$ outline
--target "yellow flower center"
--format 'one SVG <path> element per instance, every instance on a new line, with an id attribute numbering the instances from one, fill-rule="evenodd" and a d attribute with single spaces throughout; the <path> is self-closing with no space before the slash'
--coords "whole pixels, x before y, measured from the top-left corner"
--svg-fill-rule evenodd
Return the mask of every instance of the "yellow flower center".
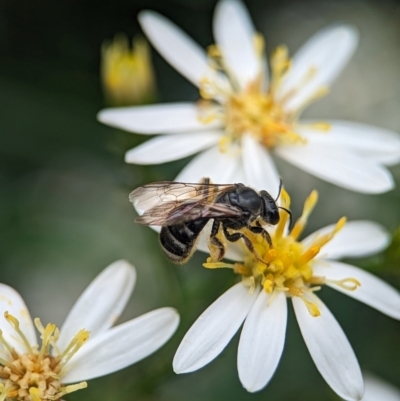
<path id="1" fill-rule="evenodd" d="M 289 215 L 285 210 L 281 209 L 279 222 L 275 230 L 271 233 L 272 249 L 262 236 L 254 234 L 247 229 L 245 234 L 252 242 L 255 252 L 251 254 L 245 246 L 245 256 L 243 262 L 233 264 L 221 262 L 213 262 L 210 257 L 203 266 L 209 268 L 232 268 L 236 273 L 241 275 L 244 281 L 253 292 L 256 286 L 261 286 L 267 293 L 271 294 L 275 291 L 283 291 L 289 297 L 296 296 L 301 298 L 305 303 L 311 315 L 316 316 L 320 314 L 312 292 L 319 290 L 326 281 L 324 277 L 314 275 L 312 262 L 323 246 L 331 240 L 334 236 L 345 224 L 346 218 L 341 218 L 331 232 L 317 237 L 306 247 L 297 240 L 304 229 L 309 216 L 317 201 L 318 195 L 314 190 L 307 199 L 301 216 L 286 236 Z M 349 290 L 354 290 L 361 284 L 353 278 L 346 278 L 335 283 Z M 281 196 L 285 208 L 290 207 L 290 198 L 284 189 Z"/>
<path id="2" fill-rule="evenodd" d="M 71 341 L 64 351 L 60 352 L 56 345 L 59 335 L 59 330 L 53 323 L 43 327 L 39 319 L 35 319 L 36 328 L 41 334 L 42 344 L 40 348 L 36 345 L 31 345 L 19 326 L 19 321 L 6 311 L 4 316 L 24 345 L 26 352 L 18 353 L 5 339 L 0 329 L 0 349 L 2 357 L 0 361 L 0 401 L 9 400 L 27 401 L 58 400 L 64 395 L 87 387 L 87 382 L 64 386 L 61 381 L 63 376 L 66 372 L 64 367 L 74 354 L 85 344 L 89 337 L 89 332 L 81 329 Z"/>
<path id="3" fill-rule="evenodd" d="M 199 103 L 199 117 L 201 122 L 208 123 L 217 119 L 221 121 L 225 128 L 225 136 L 221 139 L 220 146 L 221 151 L 225 151 L 228 146 L 238 141 L 243 134 L 251 134 L 268 149 L 283 144 L 303 144 L 307 141 L 296 131 L 298 118 L 305 107 L 327 93 L 327 88 L 321 88 L 305 101 L 300 109 L 288 112 L 285 106 L 299 91 L 306 84 L 315 77 L 316 69 L 312 68 L 308 71 L 295 88 L 280 99 L 275 95 L 291 66 L 287 48 L 283 46 L 278 47 L 273 53 L 270 60 L 271 78 L 269 86 L 265 91 L 262 70 L 262 57 L 264 53 L 263 40 L 261 36 L 256 36 L 255 45 L 260 61 L 260 74 L 245 88 L 239 88 L 229 68 L 225 63 L 219 49 L 214 45 L 209 48 L 210 67 L 214 73 L 213 78 L 205 77 L 200 84 L 200 94 L 202 99 Z M 329 124 L 321 122 L 312 125 L 312 127 L 325 131 L 329 130 Z"/>

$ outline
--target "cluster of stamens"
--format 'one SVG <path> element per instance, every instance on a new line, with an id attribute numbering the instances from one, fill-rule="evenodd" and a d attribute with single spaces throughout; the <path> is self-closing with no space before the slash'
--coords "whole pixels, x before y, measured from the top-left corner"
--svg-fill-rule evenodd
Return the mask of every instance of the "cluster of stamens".
<path id="1" fill-rule="evenodd" d="M 31 345 L 20 328 L 18 320 L 7 312 L 3 316 L 13 328 L 25 349 L 23 353 L 16 351 L 3 336 L 3 332 L 0 329 L 0 401 L 16 399 L 22 401 L 58 400 L 64 395 L 87 387 L 87 382 L 64 386 L 61 381 L 66 372 L 65 366 L 71 358 L 86 342 L 89 337 L 89 332 L 81 329 L 62 353 L 57 348 L 56 343 L 59 337 L 59 329 L 53 324 L 49 324 L 44 328 L 39 319 L 35 318 L 36 329 L 41 333 L 42 344 L 40 348 L 36 345 Z"/>
<path id="2" fill-rule="evenodd" d="M 243 246 L 245 256 L 242 262 L 236 263 L 214 262 L 210 257 L 203 266 L 209 268 L 231 268 L 236 273 L 241 275 L 245 284 L 253 291 L 256 287 L 261 286 L 263 290 L 272 295 L 277 291 L 282 291 L 289 297 L 300 297 L 305 303 L 311 315 L 318 316 L 319 311 L 316 299 L 312 294 L 327 282 L 327 278 L 314 275 L 312 262 L 323 246 L 328 243 L 345 224 L 346 220 L 344 217 L 339 220 L 331 232 L 315 237 L 311 244 L 306 247 L 297 240 L 305 228 L 308 218 L 317 201 L 317 192 L 313 191 L 307 199 L 301 216 L 286 235 L 289 215 L 285 209 L 290 206 L 290 199 L 287 193 L 283 190 L 281 196 L 282 202 L 285 208 L 280 210 L 280 220 L 276 228 L 271 232 L 272 248 L 261 235 L 254 234 L 247 229 L 245 234 L 251 241 L 254 247 L 254 252 L 250 252 L 247 248 Z M 348 290 L 355 290 L 360 284 L 355 278 L 345 278 L 334 283 Z"/>
<path id="3" fill-rule="evenodd" d="M 255 35 L 255 48 L 259 57 L 259 75 L 244 88 L 240 88 L 229 68 L 225 63 L 221 53 L 216 45 L 210 46 L 208 51 L 211 73 L 204 77 L 200 83 L 200 94 L 202 99 L 199 103 L 199 119 L 206 124 L 214 120 L 220 120 L 225 128 L 225 133 L 220 143 L 220 151 L 226 151 L 232 144 L 237 143 L 243 134 L 250 134 L 266 147 L 271 148 L 283 144 L 303 144 L 307 142 L 296 130 L 298 118 L 307 105 L 327 94 L 327 88 L 321 87 L 297 109 L 289 112 L 285 106 L 300 90 L 314 78 L 317 72 L 315 68 L 310 68 L 296 87 L 280 98 L 277 94 L 279 87 L 290 69 L 291 63 L 286 46 L 279 46 L 272 54 L 270 61 L 271 77 L 268 88 L 264 88 L 263 60 L 264 48 L 262 35 Z M 329 130 L 329 123 L 317 123 L 315 128 L 325 131 Z"/>

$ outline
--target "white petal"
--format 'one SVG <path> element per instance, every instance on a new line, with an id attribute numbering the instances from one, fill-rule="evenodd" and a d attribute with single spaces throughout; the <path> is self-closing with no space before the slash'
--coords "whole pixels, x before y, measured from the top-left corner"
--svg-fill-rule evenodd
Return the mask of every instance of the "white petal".
<path id="1" fill-rule="evenodd" d="M 241 334 L 238 352 L 238 369 L 240 381 L 248 391 L 253 392 L 260 390 L 265 387 L 273 375 L 278 365 L 284 346 L 287 317 L 287 304 L 286 297 L 283 292 L 278 292 L 273 299 L 265 291 L 261 291 L 246 320 Z"/>
<path id="2" fill-rule="evenodd" d="M 226 64 L 239 84 L 241 88 L 246 88 L 244 87 L 257 77 L 261 70 L 261 61 L 256 52 L 254 41 L 255 35 L 255 31 L 249 14 L 246 8 L 240 1 L 234 0 L 222 0 L 217 4 L 215 12 L 213 25 L 214 35 L 218 46 L 222 53 L 223 59 Z"/>
<path id="3" fill-rule="evenodd" d="M 111 373 L 124 368 L 148 356 L 164 345 L 177 329 L 179 322 L 179 314 L 172 308 L 162 308 L 153 311 L 113 328 L 98 336 L 94 339 L 90 339 L 71 359 L 67 366 L 70 369 L 63 379 L 63 383 L 68 383 L 91 379 Z"/>
<path id="4" fill-rule="evenodd" d="M 207 56 L 204 50 L 178 27 L 166 18 L 156 12 L 150 11 L 144 11 L 139 14 L 139 21 L 142 28 L 153 45 L 166 60 L 168 62 L 192 83 L 198 86 L 200 81 L 206 74 L 209 70 Z"/>
<path id="5" fill-rule="evenodd" d="M 208 148 L 218 143 L 221 134 L 217 131 L 206 131 L 204 132 L 196 132 L 156 137 L 132 149 L 125 154 L 125 162 L 136 164 L 159 164 L 183 158 Z"/>
<path id="6" fill-rule="evenodd" d="M 328 120 L 323 120 L 331 125 L 329 132 L 323 132 L 309 128 L 307 125 L 315 123 L 313 120 L 301 121 L 298 131 L 302 136 L 315 142 L 339 144 L 347 148 L 355 151 L 361 156 L 370 158 L 377 162 L 385 164 L 394 164 L 400 162 L 400 134 L 393 131 L 388 130 L 370 125 L 357 123 L 348 121 Z"/>
<path id="7" fill-rule="evenodd" d="M 102 271 L 90 284 L 78 299 L 72 308 L 60 330 L 60 337 L 57 344 L 61 351 L 66 347 L 79 330 L 83 329 L 90 330 L 91 340 L 110 327 L 116 322 L 128 301 L 134 286 L 136 279 L 136 273 L 134 267 L 124 260 L 120 260 L 115 262 Z"/>
<path id="8" fill-rule="evenodd" d="M 236 179 L 241 166 L 241 162 L 240 155 L 225 153 L 221 153 L 218 146 L 215 146 L 194 157 L 175 179 L 175 181 L 184 182 L 199 182 L 204 177 L 209 177 L 213 183 L 220 184 L 239 182 Z"/>
<path id="9" fill-rule="evenodd" d="M 305 342 L 317 368 L 327 383 L 338 395 L 346 400 L 357 401 L 361 400 L 364 390 L 362 375 L 357 359 L 351 346 L 342 329 L 327 307 L 319 300 L 318 305 L 321 315 L 318 317 L 313 317 L 309 312 L 303 301 L 297 297 L 292 297 L 293 304 L 297 320 Z"/>
<path id="10" fill-rule="evenodd" d="M 206 125 L 199 121 L 197 107 L 194 103 L 171 103 L 142 106 L 136 106 L 116 108 L 105 109 L 99 112 L 97 117 L 99 121 L 105 124 L 128 131 L 143 134 L 155 134 L 162 133 L 166 134 L 184 132 L 192 130 L 200 130 L 211 129 L 217 125 L 212 123 Z"/>
<path id="11" fill-rule="evenodd" d="M 361 401 L 400 401 L 400 390 L 388 383 L 376 377 L 369 374 L 364 374 L 365 388 L 365 393 Z"/>
<path id="12" fill-rule="evenodd" d="M 246 176 L 246 184 L 253 187 L 257 190 L 267 190 L 274 199 L 278 196 L 279 184 L 279 176 L 274 163 L 270 155 L 266 149 L 249 135 L 244 135 L 242 141 L 243 150 L 242 155 L 242 161 Z"/>
<path id="13" fill-rule="evenodd" d="M 34 326 L 27 307 L 24 301 L 18 292 L 9 286 L 0 283 L 0 328 L 6 341 L 8 342 L 10 346 L 14 348 L 19 352 L 23 353 L 27 351 L 21 339 L 4 317 L 4 313 L 7 312 L 19 321 L 20 328 L 26 337 L 30 345 L 36 345 L 37 341 Z M 0 351 L 2 347 L 0 343 Z"/>
<path id="14" fill-rule="evenodd" d="M 200 369 L 218 356 L 223 350 L 242 324 L 258 295 L 258 291 L 250 292 L 242 283 L 238 283 L 227 291 L 221 296 L 209 307 L 205 310 L 188 331 L 182 341 L 175 355 L 173 362 L 173 368 L 176 373 L 187 373 Z"/>
<path id="15" fill-rule="evenodd" d="M 315 261 L 313 267 L 314 275 L 326 277 L 327 281 L 326 284 L 334 289 L 362 302 L 395 319 L 400 320 L 400 292 L 396 289 L 384 281 L 368 272 L 354 266 L 334 261 Z M 362 284 L 353 291 L 348 290 L 328 280 L 342 280 L 348 278 L 354 278 Z"/>
<path id="16" fill-rule="evenodd" d="M 382 226 L 376 223 L 369 221 L 350 221 L 335 235 L 333 239 L 323 246 L 320 253 L 317 257 L 319 258 L 338 259 L 344 257 L 362 257 L 371 255 L 381 251 L 388 246 L 390 240 L 390 236 L 387 230 Z M 308 248 L 316 238 L 320 237 L 325 234 L 332 232 L 336 224 L 332 224 L 321 229 L 310 235 L 302 241 L 303 247 Z"/>
<path id="17" fill-rule="evenodd" d="M 394 187 L 394 182 L 392 176 L 386 168 L 373 161 L 357 155 L 352 151 L 336 144 L 326 144 L 316 143 L 309 141 L 305 146 L 281 146 L 275 148 L 276 154 L 292 164 L 322 179 L 342 187 L 355 191 L 365 193 L 380 193 L 388 191 Z"/>
<path id="18" fill-rule="evenodd" d="M 290 92 L 295 90 L 296 94 L 286 103 L 286 110 L 296 110 L 313 95 L 320 88 L 327 85 L 330 85 L 350 59 L 358 43 L 358 33 L 352 26 L 344 25 L 339 25 L 329 26 L 319 31 L 304 44 L 293 57 L 291 68 L 283 82 L 278 97 L 282 98 Z M 315 75 L 305 83 L 306 78 L 311 69 L 316 69 Z"/>

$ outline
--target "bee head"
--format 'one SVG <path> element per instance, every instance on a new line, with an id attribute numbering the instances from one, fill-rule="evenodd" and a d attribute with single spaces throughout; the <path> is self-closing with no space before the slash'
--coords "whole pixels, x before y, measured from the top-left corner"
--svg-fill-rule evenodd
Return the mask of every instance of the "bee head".
<path id="1" fill-rule="evenodd" d="M 260 215 L 261 211 L 262 205 L 261 199 L 257 192 L 250 188 L 243 185 L 237 187 L 235 191 L 231 192 L 229 197 L 231 205 L 238 207 L 249 214 L 250 219 L 253 220 Z"/>

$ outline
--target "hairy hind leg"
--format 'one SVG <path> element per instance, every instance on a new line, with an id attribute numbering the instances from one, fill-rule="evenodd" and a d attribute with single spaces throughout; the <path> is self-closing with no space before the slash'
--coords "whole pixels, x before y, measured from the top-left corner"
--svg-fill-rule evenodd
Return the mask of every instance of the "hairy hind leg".
<path id="1" fill-rule="evenodd" d="M 261 234 L 265 239 L 270 247 L 271 248 L 273 247 L 272 242 L 271 236 L 270 235 L 264 228 L 259 225 L 259 222 L 257 222 L 257 226 L 249 226 L 247 227 L 252 233 L 257 234 Z"/>
<path id="2" fill-rule="evenodd" d="M 210 240 L 209 248 L 210 252 L 210 256 L 213 261 L 218 261 L 222 259 L 224 257 L 225 253 L 225 248 L 223 244 L 216 236 L 218 233 L 220 224 L 220 220 L 214 219 L 213 223 L 209 240 Z"/>
<path id="3" fill-rule="evenodd" d="M 253 244 L 249 238 L 245 235 L 244 234 L 239 232 L 233 233 L 229 233 L 228 229 L 229 228 L 224 225 L 223 226 L 223 230 L 224 234 L 228 241 L 233 242 L 235 242 L 239 240 L 239 239 L 243 239 L 246 246 L 249 250 L 256 258 L 258 260 L 263 263 L 265 263 L 258 253 L 256 251 Z"/>

